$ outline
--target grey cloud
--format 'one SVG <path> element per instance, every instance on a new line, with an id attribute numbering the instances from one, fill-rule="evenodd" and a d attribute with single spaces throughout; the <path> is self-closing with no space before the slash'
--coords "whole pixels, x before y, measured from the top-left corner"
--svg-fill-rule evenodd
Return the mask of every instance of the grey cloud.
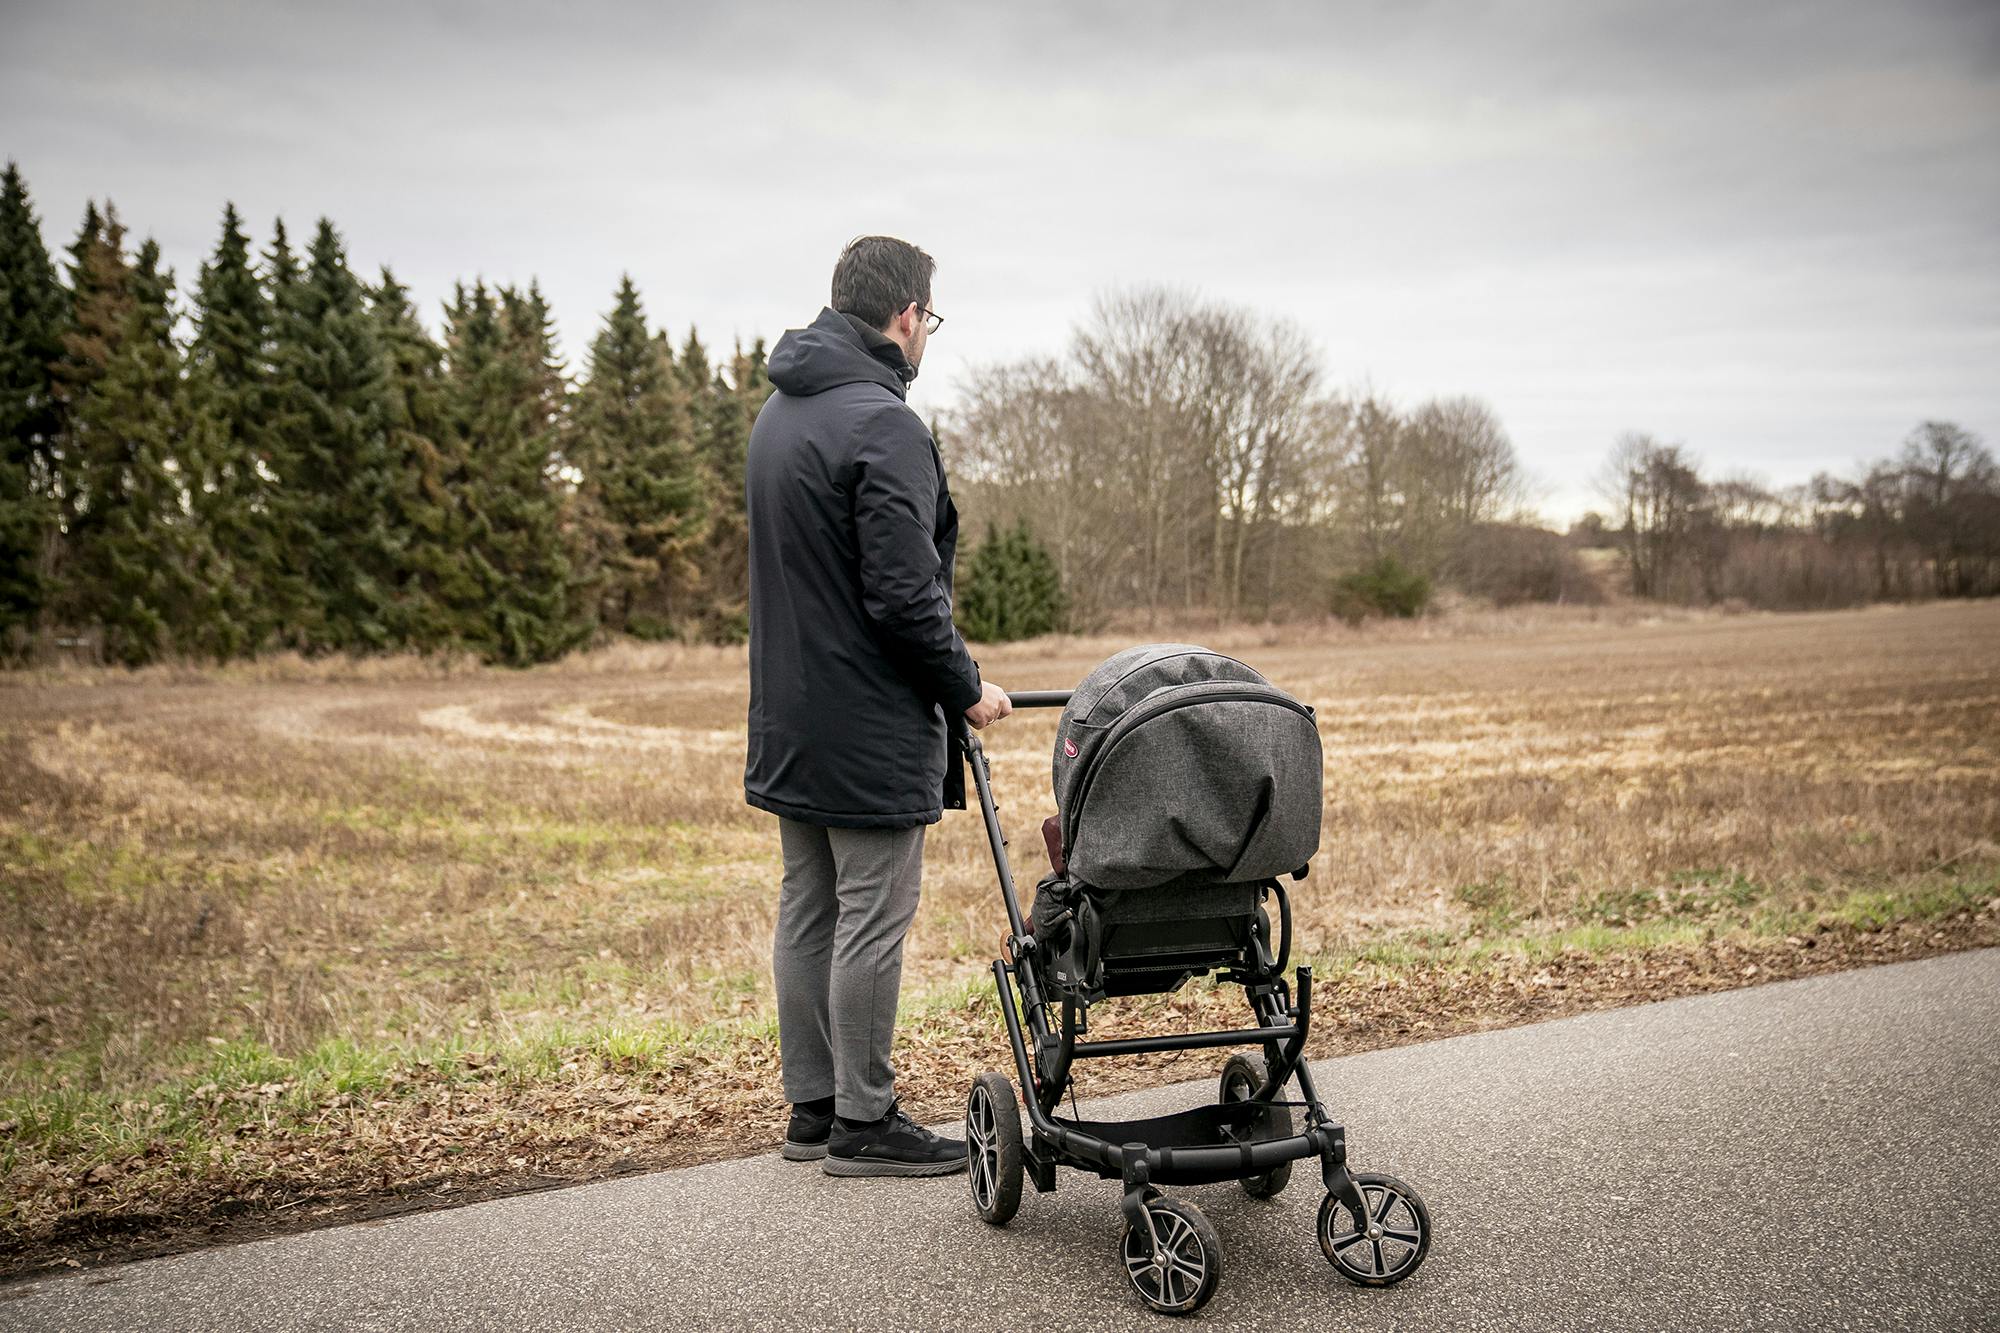
<path id="1" fill-rule="evenodd" d="M 301 232 L 322 212 L 339 223 L 360 266 L 390 261 L 434 312 L 453 278 L 542 279 L 578 362 L 621 269 L 633 272 L 655 317 L 722 343 L 804 322 L 818 308 L 838 245 L 864 230 L 909 234 L 940 257 L 938 304 L 951 320 L 928 358 L 917 400 L 940 407 L 968 362 L 1055 348 L 1101 286 L 1161 279 L 1296 318 L 1321 341 L 1336 381 L 1363 379 L 1404 397 L 1465 390 L 1491 398 L 1563 513 L 1588 499 L 1584 479 L 1621 428 L 1681 436 L 1719 467 L 1753 464 L 1781 483 L 1888 451 L 1920 416 L 1951 415 L 2000 444 L 2000 98 L 2000 7 L 1989 5 L 1540 3 L 1516 4 L 1047 4 L 998 6 L 367 4 L 11 5 L 0 67 L 0 149 L 22 162 L 53 244 L 65 244 L 85 198 L 107 195 L 191 277 L 230 198 L 266 238 L 273 215 Z"/>

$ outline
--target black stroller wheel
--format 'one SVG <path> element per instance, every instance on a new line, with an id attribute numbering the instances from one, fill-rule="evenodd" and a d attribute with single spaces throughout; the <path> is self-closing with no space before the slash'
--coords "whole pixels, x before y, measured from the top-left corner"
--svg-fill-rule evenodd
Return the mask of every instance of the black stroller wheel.
<path id="1" fill-rule="evenodd" d="M 1263 1061 L 1248 1054 L 1239 1053 L 1228 1059 L 1221 1077 L 1220 1100 L 1226 1103 L 1250 1100 L 1267 1075 Z M 1285 1188 L 1290 1179 L 1292 1163 L 1281 1163 L 1258 1175 L 1244 1178 L 1240 1183 L 1250 1198 L 1271 1199 Z M 1265 1115 L 1260 1130 L 1265 1137 L 1288 1137 L 1295 1131 L 1289 1107 L 1272 1107 Z"/>
<path id="2" fill-rule="evenodd" d="M 1023 1141 L 1018 1100 L 1011 1079 L 994 1071 L 977 1076 L 968 1097 L 966 1120 L 969 1183 L 973 1202 L 982 1219 L 995 1226 L 1004 1226 L 1015 1216 L 1021 1200 L 1023 1184 Z"/>
<path id="3" fill-rule="evenodd" d="M 1366 1200 L 1373 1225 L 1362 1231 L 1352 1211 L 1333 1193 L 1326 1194 L 1319 1209 L 1318 1232 L 1321 1247 L 1329 1262 L 1347 1279 L 1364 1287 L 1388 1287 L 1414 1274 L 1426 1256 L 1430 1237 L 1430 1221 L 1425 1203 L 1411 1187 L 1393 1176 L 1362 1172 L 1352 1177 Z"/>
<path id="4" fill-rule="evenodd" d="M 1218 1235 L 1203 1214 L 1190 1202 L 1157 1196 L 1145 1203 L 1149 1219 L 1159 1238 L 1159 1254 L 1156 1260 L 1153 1237 L 1128 1223 L 1120 1250 L 1129 1280 L 1141 1298 L 1152 1310 L 1171 1315 L 1192 1314 L 1210 1300 L 1222 1275 L 1222 1253 Z"/>

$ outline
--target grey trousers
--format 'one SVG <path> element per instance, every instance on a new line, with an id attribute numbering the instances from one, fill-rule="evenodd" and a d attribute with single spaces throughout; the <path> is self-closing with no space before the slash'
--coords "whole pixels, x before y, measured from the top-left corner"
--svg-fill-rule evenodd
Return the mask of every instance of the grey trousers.
<path id="1" fill-rule="evenodd" d="M 786 1101 L 796 1103 L 834 1096 L 836 1113 L 851 1120 L 873 1120 L 886 1114 L 894 1096 L 891 1051 L 901 979 L 903 941 L 918 904 L 925 824 L 906 829 L 852 829 L 823 827 L 780 818 L 784 867 L 773 954 L 779 1020 L 782 1079 Z"/>

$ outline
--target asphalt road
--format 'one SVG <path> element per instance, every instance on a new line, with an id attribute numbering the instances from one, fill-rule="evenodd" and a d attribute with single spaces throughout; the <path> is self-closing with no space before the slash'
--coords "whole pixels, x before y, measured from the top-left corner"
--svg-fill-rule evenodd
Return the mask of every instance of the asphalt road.
<path id="1" fill-rule="evenodd" d="M 1395 1290 L 1357 1290 L 1334 1275 L 1314 1242 L 1317 1174 L 1302 1165 L 1277 1201 L 1253 1202 L 1231 1183 L 1187 1191 L 1220 1230 L 1226 1256 L 1222 1288 L 1195 1322 L 1232 1328 L 1645 1329 L 1989 1329 L 2000 1324 L 2000 953 L 1989 950 L 1574 1018 L 1325 1062 L 1314 1071 L 1347 1125 L 1354 1164 L 1399 1175 L 1426 1195 L 1436 1234 L 1426 1267 Z M 1065 1172 L 1054 1195 L 1029 1195 L 1011 1228 L 995 1232 L 972 1215 L 962 1176 L 930 1181 L 839 1180 L 771 1155 L 196 1253 L 0 1289 L 0 1327 L 232 1329 L 719 1328 L 1162 1328 L 1128 1290 L 1116 1252 L 1120 1226 L 1113 1185 Z M 1156 1113 L 1214 1095 L 1204 1083 L 1097 1102 L 1092 1118 Z"/>

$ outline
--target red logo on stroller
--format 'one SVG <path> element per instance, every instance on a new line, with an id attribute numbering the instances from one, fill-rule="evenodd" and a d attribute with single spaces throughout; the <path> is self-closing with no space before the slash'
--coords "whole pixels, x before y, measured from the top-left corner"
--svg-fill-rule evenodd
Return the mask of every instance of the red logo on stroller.
<path id="1" fill-rule="evenodd" d="M 1063 749 L 1065 756 L 1074 759 L 1079 753 L 1077 746 L 1072 739 L 1065 737 L 1063 743 Z"/>

